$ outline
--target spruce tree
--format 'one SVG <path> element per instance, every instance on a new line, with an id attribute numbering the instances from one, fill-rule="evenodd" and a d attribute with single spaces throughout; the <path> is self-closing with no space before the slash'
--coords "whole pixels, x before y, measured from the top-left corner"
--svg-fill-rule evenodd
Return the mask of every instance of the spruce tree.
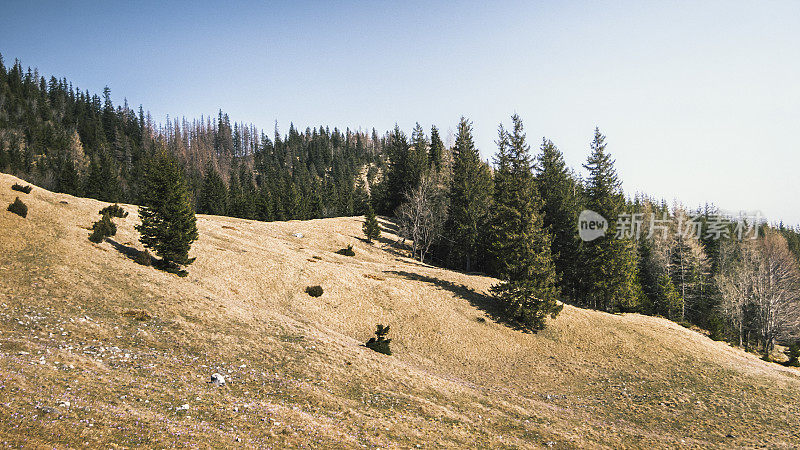
<path id="1" fill-rule="evenodd" d="M 462 116 L 458 126 L 458 133 L 453 151 L 454 157 L 449 218 L 447 227 L 452 251 L 452 258 L 469 273 L 475 263 L 479 263 L 479 256 L 484 254 L 481 237 L 488 219 L 492 193 L 491 174 L 488 166 L 480 160 L 479 152 L 473 141 L 471 122 Z"/>
<path id="2" fill-rule="evenodd" d="M 625 203 L 620 183 L 610 154 L 606 152 L 605 136 L 596 128 L 591 147 L 591 153 L 584 167 L 589 171 L 585 189 L 586 203 L 587 208 L 598 213 L 608 221 L 608 229 L 605 235 L 592 241 L 581 243 L 580 259 L 581 277 L 580 295 L 583 304 L 593 308 L 608 311 L 637 310 L 641 301 L 642 291 L 638 281 L 638 265 L 636 248 L 630 238 L 619 239 L 615 237 L 617 229 L 617 217 L 622 213 Z"/>
<path id="3" fill-rule="evenodd" d="M 440 137 L 439 132 L 436 126 L 431 126 L 431 134 L 429 156 L 429 163 L 432 168 L 437 171 L 441 169 L 444 152 L 444 145 Z"/>
<path id="4" fill-rule="evenodd" d="M 365 181 L 363 178 L 359 177 L 355 185 L 355 190 L 353 194 L 353 213 L 357 215 L 363 215 L 368 213 L 368 209 L 372 209 L 369 192 L 367 190 Z"/>
<path id="5" fill-rule="evenodd" d="M 76 196 L 80 194 L 80 178 L 72 160 L 68 157 L 62 157 L 60 163 L 60 168 L 58 172 L 58 190 L 61 192 Z"/>
<path id="6" fill-rule="evenodd" d="M 416 187 L 427 171 L 428 167 L 428 148 L 429 144 L 422 128 L 417 122 L 412 134 L 411 145 L 409 159 L 409 182 L 411 186 Z"/>
<path id="7" fill-rule="evenodd" d="M 529 146 L 526 142 L 521 119 L 513 115 L 513 132 L 506 132 L 501 125 L 499 132 L 498 151 L 495 161 L 496 165 L 493 214 L 490 226 L 491 246 L 496 274 L 502 280 L 490 290 L 503 306 L 509 319 L 518 323 L 530 330 L 538 330 L 544 328 L 547 315 L 554 319 L 563 307 L 557 300 L 559 293 L 556 283 L 556 274 L 550 251 L 551 237 L 542 227 L 542 220 L 540 211 L 541 201 L 535 189 Z"/>
<path id="8" fill-rule="evenodd" d="M 198 208 L 198 212 L 205 214 L 218 215 L 225 215 L 228 211 L 228 191 L 221 177 L 212 164 L 209 163 L 206 168 L 199 200 Z"/>
<path id="9" fill-rule="evenodd" d="M 228 214 L 233 217 L 244 218 L 245 204 L 244 194 L 238 173 L 238 169 L 234 166 L 231 170 L 229 177 L 229 183 L 228 196 L 229 200 L 228 207 Z"/>
<path id="10" fill-rule="evenodd" d="M 579 240 L 577 232 L 577 224 L 580 202 L 580 185 L 567 167 L 561 152 L 551 141 L 544 139 L 537 162 L 536 186 L 542 198 L 543 225 L 552 237 L 552 252 L 557 275 L 561 282 L 562 292 L 573 298 L 577 292 L 579 244 Z"/>
<path id="11" fill-rule="evenodd" d="M 379 238 L 381 233 L 380 226 L 375 213 L 370 202 L 367 202 L 367 209 L 365 217 L 365 221 L 362 228 L 367 238 L 368 242 L 372 243 L 371 242 Z"/>
<path id="12" fill-rule="evenodd" d="M 412 174 L 410 169 L 409 154 L 409 146 L 406 135 L 400 130 L 397 124 L 389 135 L 387 153 L 389 160 L 385 178 L 381 190 L 383 197 L 381 212 L 389 215 L 393 214 L 397 207 L 402 203 L 405 193 L 409 192 L 417 186 L 412 183 Z"/>
<path id="13" fill-rule="evenodd" d="M 138 209 L 142 223 L 135 228 L 141 233 L 140 240 L 145 247 L 154 250 L 157 256 L 161 257 L 165 268 L 172 270 L 191 264 L 195 259 L 188 256 L 191 245 L 198 237 L 195 214 L 189 199 L 189 194 L 179 161 L 163 148 L 148 163 L 142 190 L 142 206 Z"/>

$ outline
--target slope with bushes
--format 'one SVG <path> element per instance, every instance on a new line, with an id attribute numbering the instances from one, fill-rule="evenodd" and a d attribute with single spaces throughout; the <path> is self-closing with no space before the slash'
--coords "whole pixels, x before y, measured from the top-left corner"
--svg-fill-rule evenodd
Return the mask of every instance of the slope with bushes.
<path id="1" fill-rule="evenodd" d="M 96 245 L 86 238 L 103 202 L 35 189 L 24 199 L 29 208 L 26 220 L 5 210 L 0 216 L 0 440 L 10 446 L 89 447 L 290 446 L 325 447 L 610 447 L 790 447 L 800 445 L 797 394 L 800 390 L 800 371 L 770 363 L 663 319 L 632 314 L 617 315 L 565 306 L 559 317 L 538 334 L 524 333 L 501 322 L 486 291 L 497 280 L 432 267 L 409 259 L 402 249 L 392 247 L 394 225 L 381 218 L 384 233 L 371 244 L 362 239 L 362 217 L 267 223 L 213 216 L 198 215 L 199 236 L 189 255 L 197 258 L 185 279 L 136 262 L 141 250 L 134 227 L 139 221 L 135 206 L 121 205 L 130 215 L 116 220 L 117 234 Z M 391 326 L 392 356 L 366 349 L 364 342 L 374 335 L 376 323 Z M 0 200 L 8 204 L 17 196 L 10 186 L 20 180 L 0 173 Z M 304 288 L 319 285 L 325 290 L 321 297 L 308 296 Z M 335 251 L 352 244 L 355 256 L 341 256 Z M 224 375 L 226 384 L 209 383 L 214 373 Z"/>

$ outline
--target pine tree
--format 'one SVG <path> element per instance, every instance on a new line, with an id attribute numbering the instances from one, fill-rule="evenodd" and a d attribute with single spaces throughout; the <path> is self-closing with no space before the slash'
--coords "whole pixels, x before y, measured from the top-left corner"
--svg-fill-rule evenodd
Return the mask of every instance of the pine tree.
<path id="1" fill-rule="evenodd" d="M 162 149 L 149 161 L 143 182 L 142 205 L 138 210 L 142 223 L 135 228 L 141 233 L 140 240 L 145 247 L 154 250 L 157 256 L 161 257 L 165 268 L 172 270 L 191 264 L 195 259 L 188 256 L 191 245 L 198 237 L 195 214 L 189 199 L 189 193 L 183 177 L 181 166 L 177 159 Z"/>
<path id="2" fill-rule="evenodd" d="M 499 132 L 498 151 L 495 161 L 496 165 L 493 215 L 490 226 L 492 251 L 496 273 L 502 281 L 490 289 L 493 295 L 502 303 L 509 318 L 534 331 L 544 328 L 547 315 L 554 319 L 563 307 L 557 300 L 559 293 L 556 283 L 556 273 L 550 252 L 551 238 L 543 228 L 540 210 L 541 201 L 534 186 L 530 149 L 526 142 L 521 119 L 514 114 L 512 133 L 506 132 L 501 125 Z"/>
<path id="3" fill-rule="evenodd" d="M 569 297 L 574 298 L 577 291 L 579 241 L 577 233 L 577 222 L 579 211 L 580 197 L 580 185 L 567 167 L 562 154 L 551 141 L 544 139 L 537 162 L 536 186 L 542 198 L 543 226 L 548 230 L 552 237 L 552 252 L 558 278 L 561 280 L 562 292 L 566 293 Z"/>
<path id="4" fill-rule="evenodd" d="M 380 237 L 381 229 L 375 213 L 370 203 L 368 201 L 367 206 L 367 211 L 365 217 L 365 221 L 363 225 L 363 231 L 367 238 L 368 242 L 372 242 Z"/>
<path id="5" fill-rule="evenodd" d="M 605 236 L 589 242 L 582 242 L 580 258 L 581 278 L 580 296 L 583 303 L 588 306 L 606 311 L 637 310 L 640 304 L 642 292 L 638 280 L 637 253 L 634 243 L 629 239 L 619 239 L 615 238 L 617 227 L 617 219 L 625 204 L 620 182 L 614 168 L 614 161 L 606 151 L 605 136 L 596 128 L 591 148 L 592 152 L 584 166 L 589 172 L 585 187 L 586 207 L 598 213 L 608 221 L 609 227 Z"/>
<path id="6" fill-rule="evenodd" d="M 492 191 L 491 174 L 488 166 L 481 161 L 478 149 L 474 146 L 471 122 L 462 116 L 458 126 L 458 133 L 453 151 L 454 159 L 451 189 L 451 199 L 448 226 L 448 236 L 451 241 L 452 255 L 468 273 L 475 263 L 479 263 L 479 256 L 484 254 L 481 237 L 488 221 Z"/>

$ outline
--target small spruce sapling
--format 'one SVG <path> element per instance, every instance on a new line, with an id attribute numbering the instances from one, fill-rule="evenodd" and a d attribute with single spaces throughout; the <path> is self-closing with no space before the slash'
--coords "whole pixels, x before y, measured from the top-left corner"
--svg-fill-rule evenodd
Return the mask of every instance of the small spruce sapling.
<path id="1" fill-rule="evenodd" d="M 117 204 L 113 204 L 115 205 L 110 205 L 105 207 L 98 212 L 102 215 L 109 215 L 116 218 L 124 218 L 128 216 L 128 212 L 127 212 L 121 207 Z"/>
<path id="2" fill-rule="evenodd" d="M 100 220 L 93 224 L 93 233 L 89 236 L 89 240 L 95 243 L 100 243 L 106 238 L 115 235 L 117 230 L 116 226 L 111 219 L 110 215 L 106 214 L 103 214 Z"/>
<path id="3" fill-rule="evenodd" d="M 320 297 L 323 293 L 323 289 L 320 285 L 316 285 L 314 286 L 310 286 L 306 287 L 305 292 L 309 295 L 313 297 Z"/>
<path id="4" fill-rule="evenodd" d="M 27 186 L 23 186 L 17 183 L 16 183 L 12 185 L 12 190 L 18 191 L 23 193 L 28 194 L 32 191 L 32 186 L 28 185 Z"/>
<path id="5" fill-rule="evenodd" d="M 20 216 L 24 218 L 27 216 L 28 207 L 17 197 L 13 203 L 8 206 L 7 210 Z"/>
<path id="6" fill-rule="evenodd" d="M 350 244 L 345 248 L 343 248 L 335 252 L 338 254 L 346 256 L 355 256 L 355 252 L 353 250 L 352 244 Z"/>
<path id="7" fill-rule="evenodd" d="M 391 355 L 390 345 L 391 339 L 387 339 L 385 336 L 388 334 L 390 327 L 388 326 L 385 327 L 381 324 L 377 324 L 375 333 L 377 337 L 370 338 L 365 345 L 366 347 L 371 349 L 374 351 L 387 355 Z"/>
<path id="8" fill-rule="evenodd" d="M 375 213 L 372 207 L 371 203 L 368 203 L 367 211 L 365 217 L 365 221 L 362 228 L 368 242 L 373 242 L 371 241 L 376 240 L 380 237 L 381 231 L 380 226 Z"/>

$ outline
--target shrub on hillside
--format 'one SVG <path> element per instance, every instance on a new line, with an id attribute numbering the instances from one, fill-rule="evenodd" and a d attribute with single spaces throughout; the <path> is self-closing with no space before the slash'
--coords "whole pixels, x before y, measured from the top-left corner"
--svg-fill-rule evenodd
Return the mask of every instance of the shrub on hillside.
<path id="1" fill-rule="evenodd" d="M 354 256 L 355 254 L 352 246 L 351 244 L 344 248 L 343 248 L 335 252 L 335 253 L 346 256 Z"/>
<path id="2" fill-rule="evenodd" d="M 391 355 L 390 345 L 391 339 L 387 339 L 385 336 L 389 333 L 389 326 L 384 327 L 381 323 L 376 326 L 376 337 L 369 339 L 365 345 L 366 347 L 371 349 L 374 351 L 387 355 Z"/>
<path id="3" fill-rule="evenodd" d="M 121 207 L 117 204 L 107 206 L 98 212 L 102 215 L 110 215 L 111 217 L 124 218 L 128 216 L 128 212 L 127 212 Z"/>
<path id="4" fill-rule="evenodd" d="M 13 203 L 8 206 L 7 210 L 20 216 L 24 218 L 27 216 L 28 207 L 17 197 Z"/>
<path id="5" fill-rule="evenodd" d="M 32 191 L 32 186 L 28 185 L 29 186 L 23 186 L 17 183 L 16 182 L 13 186 L 12 184 L 12 190 L 18 191 L 23 193 L 28 194 Z"/>
<path id="6" fill-rule="evenodd" d="M 313 297 L 320 297 L 323 293 L 323 289 L 320 285 L 316 285 L 314 286 L 310 286 L 306 287 L 305 292 L 309 295 Z"/>
<path id="7" fill-rule="evenodd" d="M 152 257 L 149 251 L 150 250 L 145 249 L 145 250 L 140 252 L 136 255 L 135 260 L 138 264 L 146 266 L 151 266 L 152 264 Z"/>
<path id="8" fill-rule="evenodd" d="M 117 230 L 116 226 L 113 222 L 108 214 L 103 214 L 101 219 L 93 224 L 93 233 L 89 237 L 90 241 L 96 243 L 100 243 L 107 237 L 115 235 Z"/>

